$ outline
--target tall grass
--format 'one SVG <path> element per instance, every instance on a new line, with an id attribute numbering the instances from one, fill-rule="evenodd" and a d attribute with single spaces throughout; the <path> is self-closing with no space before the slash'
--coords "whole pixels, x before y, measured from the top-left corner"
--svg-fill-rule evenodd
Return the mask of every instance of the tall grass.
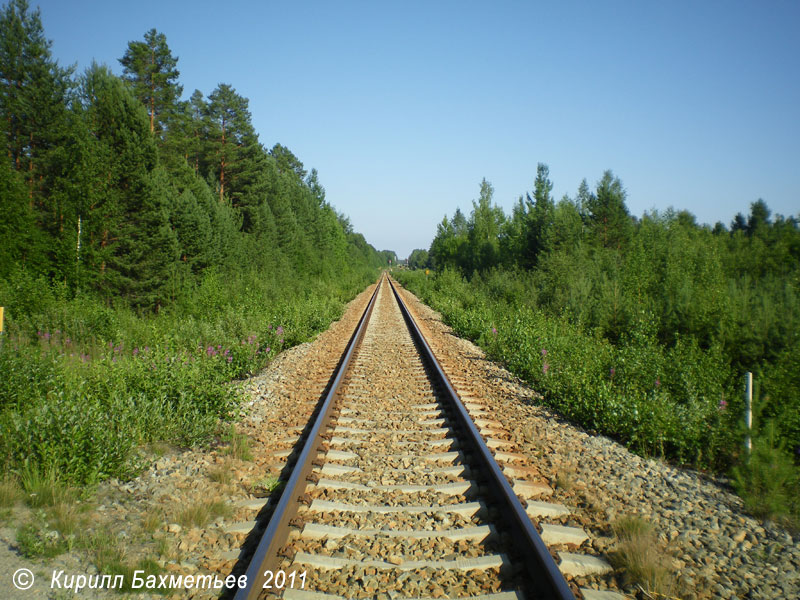
<path id="1" fill-rule="evenodd" d="M 585 427 L 617 437 L 633 449 L 646 455 L 670 457 L 681 462 L 707 467 L 726 465 L 732 448 L 736 444 L 733 406 L 742 401 L 730 393 L 730 371 L 717 348 L 702 350 L 690 340 L 680 340 L 672 349 L 659 345 L 645 315 L 632 324 L 618 345 L 599 335 L 590 334 L 564 316 L 552 316 L 510 296 L 496 299 L 477 281 L 467 282 L 451 271 L 430 278 L 415 272 L 399 275 L 402 281 L 443 314 L 445 320 L 458 334 L 476 341 L 490 357 L 501 362 L 542 394 L 544 403 Z"/>
<path id="2" fill-rule="evenodd" d="M 229 382 L 248 376 L 264 367 L 281 350 L 308 339 L 340 315 L 344 302 L 356 294 L 372 279 L 372 272 L 352 273 L 338 281 L 295 279 L 279 274 L 269 278 L 246 275 L 225 279 L 210 270 L 197 287 L 184 293 L 170 308 L 156 315 L 140 315 L 122 306 L 111 306 L 91 297 L 71 297 L 61 288 L 18 272 L 13 280 L 0 280 L 0 305 L 6 306 L 7 330 L 0 357 L 0 475 L 25 472 L 58 473 L 64 480 L 87 485 L 109 477 L 130 477 L 139 467 L 137 448 L 160 441 L 185 447 L 205 441 L 234 416 L 239 398 L 236 386 Z"/>
<path id="3" fill-rule="evenodd" d="M 758 408 L 762 416 L 754 433 L 754 451 L 749 460 L 742 460 L 742 432 L 743 399 L 737 375 L 721 341 L 702 348 L 694 337 L 677 335 L 669 345 L 662 341 L 646 308 L 625 317 L 625 327 L 614 343 L 602 331 L 587 328 L 568 311 L 557 315 L 537 308 L 536 287 L 528 287 L 530 281 L 498 273 L 468 281 L 448 270 L 428 277 L 422 272 L 398 272 L 400 281 L 443 315 L 444 320 L 460 335 L 478 343 L 490 357 L 501 362 L 542 394 L 543 402 L 584 427 L 613 436 L 641 454 L 668 458 L 680 463 L 724 472 L 738 464 L 732 473 L 738 491 L 754 514 L 775 518 L 796 527 L 800 513 L 800 473 L 791 456 L 800 453 L 795 433 L 800 419 L 790 408 L 798 402 L 795 391 L 798 387 L 798 356 L 786 349 L 764 379 L 773 396 L 766 395 Z M 782 415 L 780 433 L 775 424 L 775 415 Z"/>

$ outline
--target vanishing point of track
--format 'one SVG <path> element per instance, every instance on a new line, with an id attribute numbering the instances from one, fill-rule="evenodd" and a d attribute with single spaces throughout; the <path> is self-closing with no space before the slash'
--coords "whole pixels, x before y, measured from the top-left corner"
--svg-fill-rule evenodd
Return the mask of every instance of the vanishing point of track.
<path id="1" fill-rule="evenodd" d="M 467 597 L 501 600 L 516 598 L 575 598 L 480 432 L 491 431 L 491 419 L 470 417 L 388 277 L 380 281 L 299 444 L 296 462 L 247 569 L 248 587 L 236 591 L 236 600 L 278 596 L 300 600 L 339 598 L 416 598 Z"/>

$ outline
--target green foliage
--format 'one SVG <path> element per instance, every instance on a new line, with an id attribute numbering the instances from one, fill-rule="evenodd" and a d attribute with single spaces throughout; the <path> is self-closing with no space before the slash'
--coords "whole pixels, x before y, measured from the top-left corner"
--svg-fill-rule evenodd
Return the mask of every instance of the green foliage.
<path id="1" fill-rule="evenodd" d="M 164 122 L 180 96 L 183 88 L 177 84 L 179 73 L 177 69 L 177 58 L 172 56 L 164 34 L 152 29 L 146 33 L 144 42 L 134 41 L 129 42 L 125 55 L 119 61 L 124 69 L 124 77 L 130 84 L 138 100 L 147 108 L 150 120 L 150 131 L 162 131 Z"/>
<path id="2" fill-rule="evenodd" d="M 737 440 L 730 432 L 730 411 L 720 409 L 720 400 L 730 394 L 728 389 L 730 374 L 718 350 L 703 351 L 694 342 L 682 342 L 670 349 L 659 346 L 645 317 L 617 347 L 599 335 L 590 335 L 563 316 L 550 316 L 525 303 L 525 278 L 518 272 L 513 278 L 497 273 L 467 282 L 452 271 L 446 271 L 433 278 L 414 273 L 398 274 L 405 284 L 443 314 L 447 322 L 461 335 L 478 341 L 493 359 L 499 360 L 543 395 L 544 402 L 584 426 L 618 437 L 634 449 L 649 455 L 669 456 L 684 462 L 707 466 L 726 464 L 728 453 Z"/>
<path id="3" fill-rule="evenodd" d="M 533 194 L 515 204 L 510 220 L 500 214 L 491 220 L 501 228 L 475 227 L 487 221 L 488 202 L 476 204 L 468 222 L 458 209 L 452 219 L 443 219 L 430 246 L 430 263 L 439 271 L 434 278 L 407 271 L 397 276 L 440 312 L 457 333 L 472 339 L 541 393 L 544 402 L 585 427 L 614 436 L 638 452 L 665 457 L 704 468 L 727 469 L 741 458 L 742 379 L 745 371 L 753 371 L 762 388 L 763 399 L 753 435 L 761 441 L 752 458 L 735 470 L 738 486 L 752 510 L 760 514 L 797 514 L 797 462 L 800 452 L 800 228 L 795 217 L 772 216 L 763 199 L 752 203 L 750 216 L 737 215 L 729 233 L 723 225 L 699 227 L 689 211 L 647 212 L 638 220 L 628 214 L 622 182 L 607 170 L 593 192 L 584 179 L 573 200 L 566 196 L 554 207 L 547 166 L 539 163 Z M 482 250 L 496 242 L 502 248 L 498 256 Z M 476 238 L 478 229 L 496 240 Z"/>
<path id="4" fill-rule="evenodd" d="M 743 498 L 748 509 L 757 516 L 776 520 L 796 530 L 800 527 L 800 473 L 778 439 L 775 424 L 770 421 L 762 428 L 762 433 L 754 438 L 751 455 L 744 458 L 743 462 L 732 469 L 733 482 L 738 492 Z"/>
<path id="5" fill-rule="evenodd" d="M 427 250 L 421 249 L 414 249 L 408 258 L 408 267 L 414 269 L 423 269 L 429 267 L 429 254 Z"/>
<path id="6" fill-rule="evenodd" d="M 228 445 L 226 453 L 235 458 L 244 461 L 249 461 L 253 459 L 249 444 L 249 438 L 245 435 L 236 432 L 235 427 L 232 423 L 223 437 L 224 442 Z"/>
<path id="7" fill-rule="evenodd" d="M 17 546 L 21 555 L 27 558 L 51 558 L 68 551 L 68 546 L 66 540 L 55 531 L 49 531 L 37 524 L 29 523 L 20 527 L 17 532 L 16 537 Z"/>
<path id="8" fill-rule="evenodd" d="M 307 340 L 339 316 L 344 301 L 362 289 L 373 274 L 344 276 L 339 282 L 308 281 L 288 276 L 261 277 L 258 273 L 226 280 L 213 271 L 206 271 L 201 285 L 155 316 L 144 319 L 123 308 L 113 310 L 87 298 L 64 299 L 43 280 L 21 279 L 19 289 L 0 280 L 0 298 L 8 292 L 8 335 L 0 356 L 0 376 L 6 384 L 0 390 L 0 451 L 6 471 L 22 472 L 29 465 L 41 473 L 57 471 L 70 481 L 89 483 L 111 476 L 124 477 L 136 470 L 136 448 L 159 441 L 185 447 L 206 440 L 217 430 L 219 421 L 228 419 L 237 402 L 237 391 L 228 382 L 256 372 L 282 349 Z M 38 307 L 26 305 L 27 311 L 15 312 L 26 301 L 16 293 L 44 300 Z"/>
<path id="9" fill-rule="evenodd" d="M 308 177 L 302 162 L 280 143 L 268 153 L 258 141 L 246 99 L 222 83 L 206 98 L 198 91 L 181 103 L 177 64 L 163 34 L 151 29 L 141 41 L 130 42 L 122 59 L 124 82 L 105 67 L 93 65 L 76 81 L 52 60 L 38 10 L 32 12 L 26 0 L 12 0 L 0 13 L 0 116 L 5 162 L 0 171 L 0 193 L 8 206 L 0 227 L 0 305 L 6 308 L 6 330 L 0 357 L 0 455 L 4 461 L 0 473 L 46 477 L 57 471 L 65 481 L 89 484 L 109 476 L 126 477 L 137 470 L 139 449 L 160 442 L 181 446 L 205 441 L 230 417 L 239 397 L 230 382 L 258 371 L 285 347 L 307 340 L 339 316 L 343 304 L 365 286 L 394 253 L 377 252 L 328 204 L 316 169 Z"/>

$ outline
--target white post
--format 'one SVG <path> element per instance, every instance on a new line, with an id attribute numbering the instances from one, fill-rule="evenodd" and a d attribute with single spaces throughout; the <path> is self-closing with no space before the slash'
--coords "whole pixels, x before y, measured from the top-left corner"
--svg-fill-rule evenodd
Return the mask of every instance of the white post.
<path id="1" fill-rule="evenodd" d="M 750 434 L 752 427 L 752 396 L 753 392 L 752 379 L 752 372 L 746 372 L 745 389 L 745 420 L 747 431 L 745 441 L 745 447 L 749 456 L 752 448 L 751 436 Z"/>

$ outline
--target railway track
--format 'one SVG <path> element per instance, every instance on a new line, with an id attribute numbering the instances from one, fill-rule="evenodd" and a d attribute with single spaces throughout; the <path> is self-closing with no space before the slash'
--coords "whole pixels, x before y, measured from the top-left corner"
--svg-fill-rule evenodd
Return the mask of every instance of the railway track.
<path id="1" fill-rule="evenodd" d="M 460 401 L 389 279 L 383 276 L 295 452 L 293 468 L 246 571 L 248 586 L 235 592 L 237 600 L 279 596 L 296 600 L 326 600 L 330 598 L 436 598 L 467 597 L 501 600 L 516 598 L 576 598 L 577 587 L 570 588 L 532 521 L 494 457 L 513 458 L 505 452 L 503 438 L 491 435 L 500 425 L 478 407 Z"/>

